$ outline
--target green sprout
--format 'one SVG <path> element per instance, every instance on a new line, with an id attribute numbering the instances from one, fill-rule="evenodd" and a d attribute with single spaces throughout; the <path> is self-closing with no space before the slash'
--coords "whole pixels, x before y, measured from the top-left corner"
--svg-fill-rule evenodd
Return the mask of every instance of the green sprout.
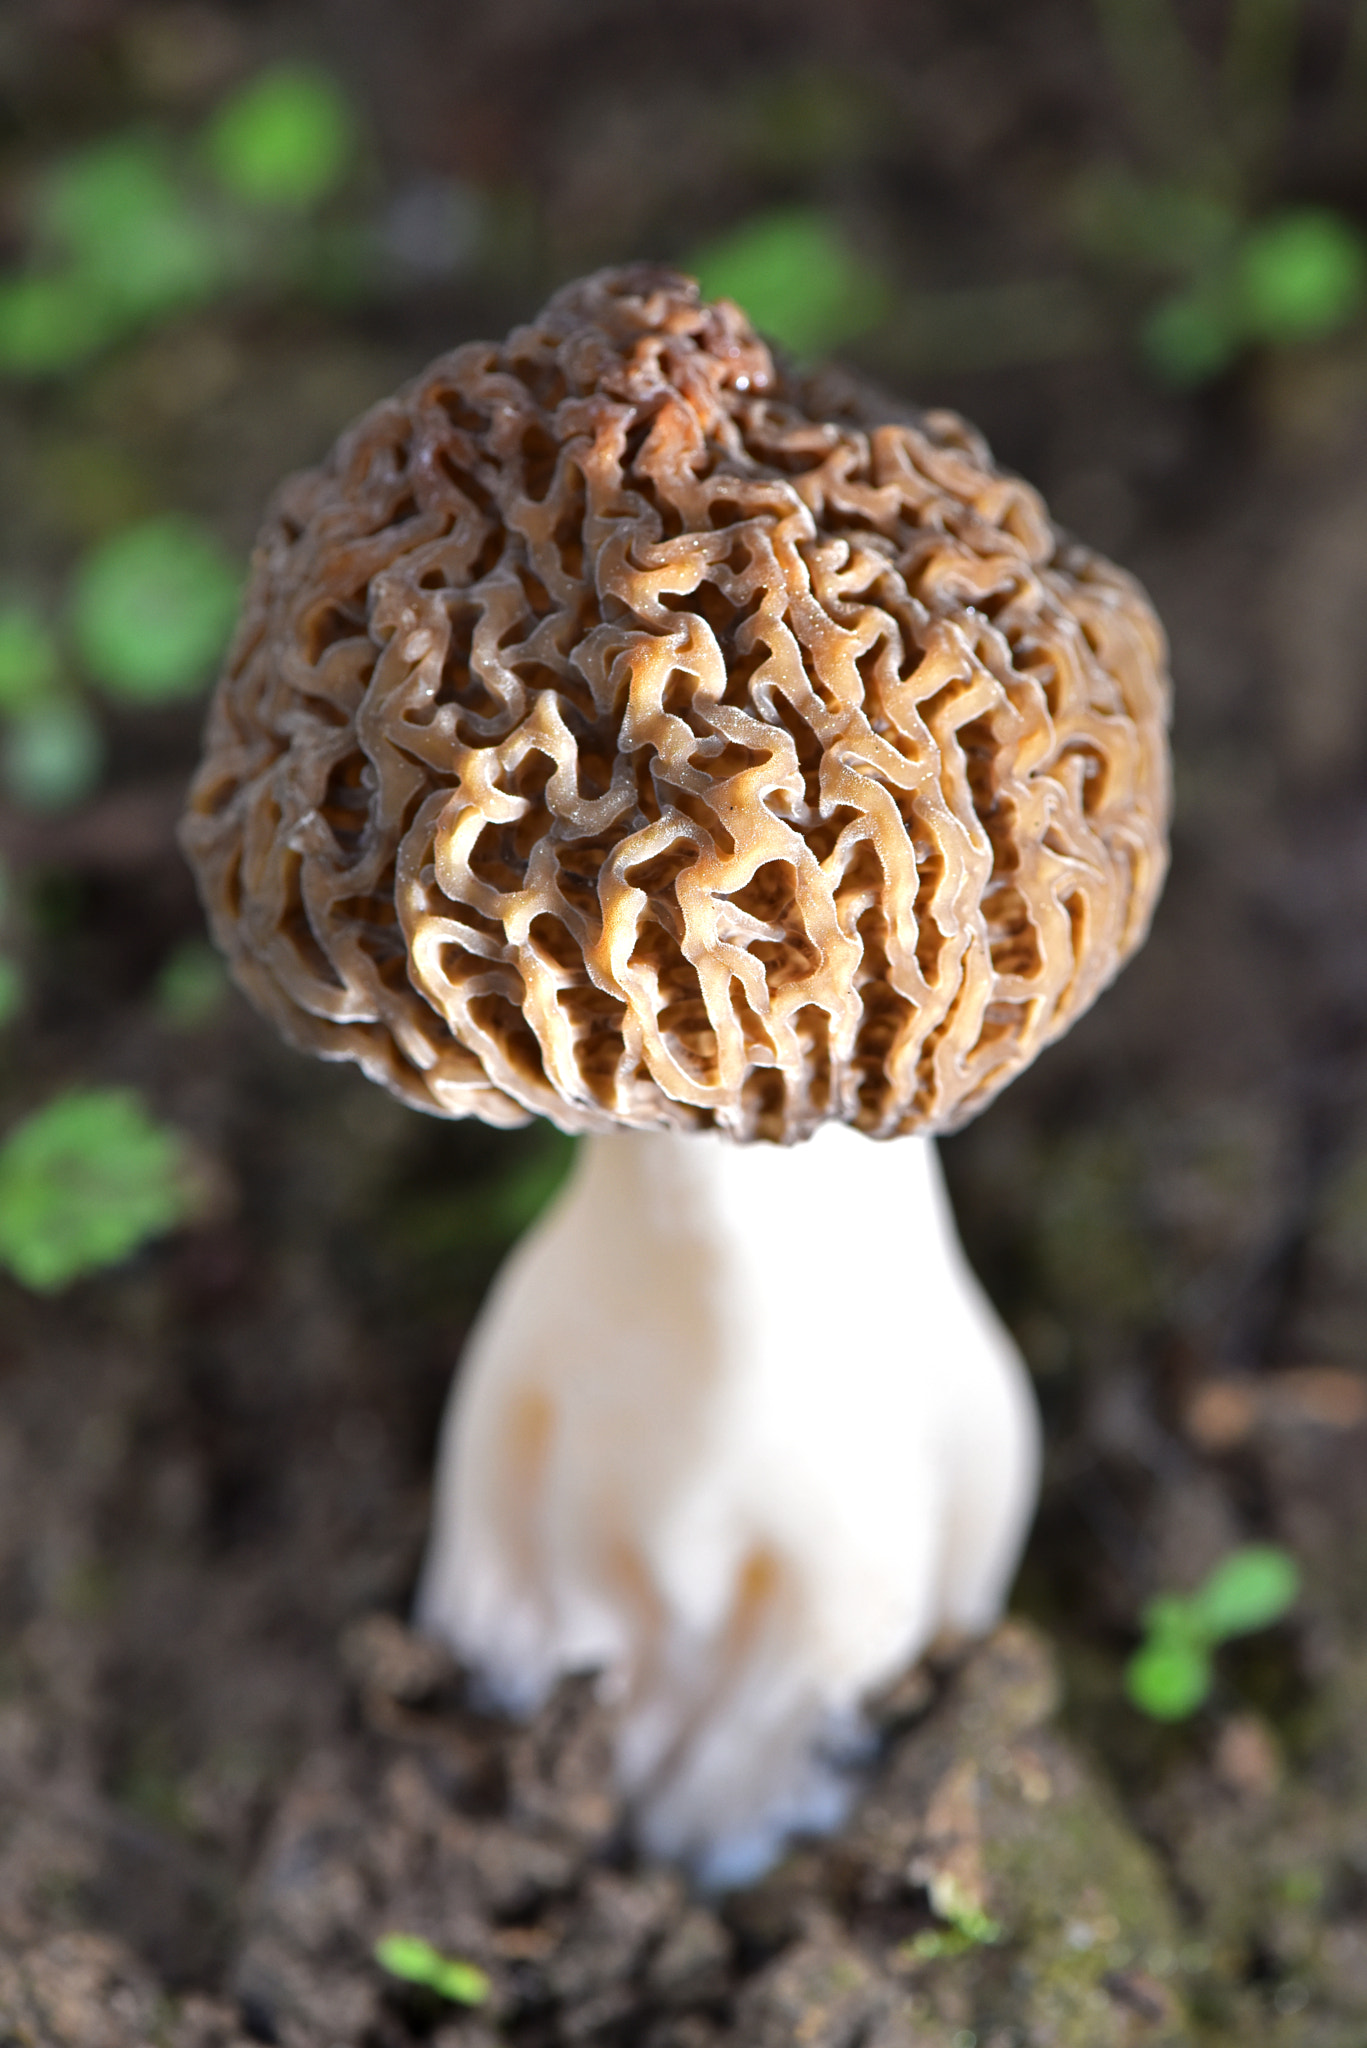
<path id="1" fill-rule="evenodd" d="M 1266 209 L 1261 190 L 1290 118 L 1295 8 L 1286 0 L 1238 0 L 1230 10 L 1218 75 L 1207 73 L 1170 0 L 1096 0 L 1097 12 L 1129 104 L 1130 119 L 1151 160 L 1149 176 L 1111 165 L 1089 169 L 1075 194 L 1074 231 L 1087 254 L 1140 281 L 1153 301 L 1139 328 L 1140 347 L 1151 368 L 1168 383 L 1192 387 L 1211 380 L 1254 346 L 1283 347 L 1339 333 L 1367 306 L 1367 237 L 1349 218 L 1327 207 L 1301 206 Z"/>
<path id="2" fill-rule="evenodd" d="M 302 211 L 317 205 L 338 187 L 352 166 L 357 146 L 357 126 L 347 97 L 328 72 L 302 63 L 276 66 L 252 80 L 220 108 L 204 138 L 207 161 L 225 192 L 250 205 Z"/>
<path id="3" fill-rule="evenodd" d="M 111 327 L 119 328 L 203 302 L 220 288 L 231 265 L 231 253 L 218 226 L 188 194 L 170 148 L 159 136 L 135 133 L 110 137 L 57 164 L 40 186 L 36 208 L 39 236 L 64 254 L 94 302 L 101 304 Z"/>
<path id="4" fill-rule="evenodd" d="M 466 2006 L 478 2006 L 488 1999 L 492 1987 L 486 1973 L 470 1962 L 445 1956 L 420 1937 L 395 1931 L 376 1943 L 373 1953 L 380 1966 L 391 1975 L 434 1992 L 443 1999 Z"/>
<path id="5" fill-rule="evenodd" d="M 996 1945 L 1003 1939 L 1005 1930 L 951 1873 L 941 1872 L 930 1882 L 929 1893 L 932 1909 L 945 1926 L 924 1930 L 903 1944 L 900 1951 L 902 1959 L 913 1964 L 936 1961 L 959 1955 L 975 1947 Z"/>
<path id="6" fill-rule="evenodd" d="M 25 377 L 62 375 L 146 326 L 214 301 L 245 284 L 273 285 L 317 272 L 327 244 L 310 245 L 323 231 L 303 221 L 304 237 L 280 235 L 281 211 L 304 217 L 342 181 L 356 153 L 358 125 L 343 92 L 324 71 L 304 65 L 276 66 L 246 83 L 217 110 L 197 145 L 181 145 L 168 135 L 145 127 L 102 138 L 52 163 L 33 180 L 27 210 L 31 249 L 25 265 L 0 281 L 0 374 Z"/>
<path id="7" fill-rule="evenodd" d="M 1225 260 L 1185 290 L 1158 304 L 1147 320 L 1140 335 L 1150 363 L 1171 382 L 1199 384 L 1227 367 L 1243 350 L 1255 344 L 1282 345 L 1323 337 L 1347 326 L 1367 301 L 1367 241 L 1349 222 L 1328 210 L 1306 208 L 1283 210 L 1252 225 L 1236 241 Z"/>
<path id="8" fill-rule="evenodd" d="M 1223 372 L 1238 351 L 1237 326 L 1230 316 L 1227 291 L 1197 287 L 1160 302 L 1140 324 L 1141 351 L 1152 369 L 1165 381 L 1176 386 L 1198 386 Z"/>
<path id="9" fill-rule="evenodd" d="M 686 266 L 697 273 L 704 296 L 737 299 L 760 330 L 800 355 L 816 354 L 867 331 L 889 312 L 893 298 L 884 277 L 851 250 L 847 240 L 826 214 L 803 206 L 770 211 L 744 222 L 730 234 L 696 252 Z"/>
<path id="10" fill-rule="evenodd" d="M 1204 1703 L 1213 1685 L 1213 1653 L 1219 1643 L 1269 1627 L 1289 1611 L 1299 1594 L 1300 1574 L 1294 1558 L 1278 1545 L 1254 1544 L 1231 1551 L 1191 1595 L 1165 1594 L 1148 1603 L 1143 1613 L 1144 1640 L 1125 1668 L 1125 1690 L 1132 1704 L 1154 1720 L 1173 1721 L 1186 1718 Z"/>
<path id="11" fill-rule="evenodd" d="M 112 339 L 111 326 L 83 279 L 71 274 L 29 274 L 0 280 L 0 370 L 19 377 L 59 373 L 77 366 Z"/>
<path id="12" fill-rule="evenodd" d="M 1250 335 L 1274 344 L 1337 332 L 1357 315 L 1367 297 L 1367 246 L 1361 233 L 1339 215 L 1326 209 L 1300 208 L 1274 214 L 1252 228 L 1244 238 L 1237 259 L 1237 295 L 1243 324 Z"/>
<path id="13" fill-rule="evenodd" d="M 121 1088 L 79 1087 L 62 1094 L 15 1126 L 0 1146 L 0 1261 L 25 1285 L 39 1292 L 55 1292 L 86 1273 L 119 1263 L 146 1242 L 187 1219 L 194 1204 L 185 1143 L 176 1131 L 152 1121 L 136 1091 Z"/>
<path id="14" fill-rule="evenodd" d="M 89 675 L 116 699 L 133 706 L 152 706 L 196 692 L 223 650 L 238 603 L 239 575 L 210 532 L 184 515 L 169 514 L 139 522 L 96 545 L 77 566 L 68 588 L 68 621 L 76 651 Z M 104 752 L 101 730 L 86 698 L 63 677 L 62 651 L 57 636 L 37 609 L 24 600 L 0 598 L 0 783 L 16 801 L 31 809 L 61 809 L 86 797 L 98 782 Z"/>
<path id="15" fill-rule="evenodd" d="M 135 133 L 107 138 L 58 162 L 37 182 L 31 212 L 37 252 L 31 266 L 0 283 L 0 368 L 15 374 L 49 374 L 71 368 L 140 325 L 207 301 L 229 282 L 238 264 L 234 237 L 183 188 L 170 147 L 157 136 Z"/>
<path id="16" fill-rule="evenodd" d="M 208 531 L 184 515 L 166 514 L 136 524 L 95 547 L 78 566 L 71 591 L 71 624 L 74 639 L 88 672 L 112 695 L 129 704 L 153 704 L 195 693 L 224 650 L 239 598 L 239 574 Z"/>

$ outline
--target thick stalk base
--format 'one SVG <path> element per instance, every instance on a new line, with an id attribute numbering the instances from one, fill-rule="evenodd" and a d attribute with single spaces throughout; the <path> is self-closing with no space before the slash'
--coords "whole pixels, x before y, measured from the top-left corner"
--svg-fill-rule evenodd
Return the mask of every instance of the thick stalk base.
<path id="1" fill-rule="evenodd" d="M 620 1134 L 586 1140 L 571 1184 L 505 1265 L 470 1341 L 442 1437 L 432 1537 L 418 1598 L 418 1621 L 475 1667 L 504 1706 L 526 1710 L 565 1672 L 597 1667 L 620 1707 L 618 1767 L 644 1845 L 724 1884 L 757 1874 L 792 1830 L 835 1826 L 848 1800 L 861 1697 L 896 1674 L 943 1631 L 980 1632 L 998 1615 L 1035 1502 L 1038 1429 L 1025 1368 L 962 1256 L 930 1141 L 876 1142 L 831 1125 L 802 1147 L 738 1146 L 714 1136 Z"/>

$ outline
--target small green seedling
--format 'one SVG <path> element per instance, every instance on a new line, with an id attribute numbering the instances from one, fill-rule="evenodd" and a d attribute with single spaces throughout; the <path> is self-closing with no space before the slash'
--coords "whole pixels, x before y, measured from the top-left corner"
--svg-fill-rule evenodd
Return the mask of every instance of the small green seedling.
<path id="1" fill-rule="evenodd" d="M 325 72 L 312 66 L 282 64 L 248 81 L 219 108 L 193 146 L 148 125 L 105 136 L 50 163 L 32 179 L 25 211 L 30 244 L 26 263 L 0 280 L 0 376 L 60 376 L 144 328 L 237 292 L 305 280 L 319 268 L 309 237 L 326 236 L 312 213 L 346 178 L 358 151 L 360 124 L 339 85 Z M 294 233 L 280 234 L 285 214 Z"/>
<path id="2" fill-rule="evenodd" d="M 832 220 L 816 209 L 789 206 L 744 221 L 732 233 L 694 253 L 685 267 L 696 271 L 704 297 L 730 297 L 742 304 L 758 329 L 800 355 L 813 355 L 849 340 L 875 326 L 892 308 L 892 294 L 885 279 L 853 251 Z"/>
<path id="3" fill-rule="evenodd" d="M 1145 1638 L 1125 1669 L 1125 1689 L 1130 1702 L 1154 1720 L 1173 1721 L 1186 1718 L 1205 1702 L 1213 1683 L 1213 1652 L 1221 1642 L 1264 1629 L 1282 1618 L 1294 1604 L 1300 1588 L 1299 1568 L 1288 1552 L 1276 1545 L 1247 1545 L 1229 1554 L 1191 1595 L 1161 1595 L 1147 1605 L 1142 1616 Z"/>
<path id="4" fill-rule="evenodd" d="M 1224 259 L 1186 289 L 1160 303 L 1149 316 L 1141 336 L 1150 364 L 1173 383 L 1194 384 L 1220 372 L 1246 348 L 1256 344 L 1282 346 L 1332 335 L 1353 320 L 1367 302 L 1367 244 L 1355 226 L 1328 209 L 1300 208 L 1277 212 L 1243 231 Z"/>
<path id="5" fill-rule="evenodd" d="M 35 246 L 31 265 L 0 282 L 0 370 L 20 375 L 60 374 L 148 321 L 169 317 L 211 298 L 230 283 L 238 266 L 235 241 L 223 224 L 209 216 L 182 185 L 172 151 L 162 137 L 136 132 L 107 137 L 56 162 L 37 180 L 30 210 Z"/>
<path id="6" fill-rule="evenodd" d="M 1245 236 L 1238 251 L 1237 292 L 1243 323 L 1250 336 L 1274 344 L 1318 337 L 1337 331 L 1357 316 L 1367 299 L 1367 243 L 1356 226 L 1329 209 L 1305 207 L 1279 211 L 1256 224 Z"/>
<path id="7" fill-rule="evenodd" d="M 205 217 L 184 185 L 172 149 L 161 137 L 139 131 L 106 137 L 54 165 L 40 184 L 36 206 L 39 240 L 63 256 L 106 322 L 118 329 L 204 302 L 220 289 L 231 266 L 231 253 L 216 225 Z"/>
<path id="8" fill-rule="evenodd" d="M 491 1986 L 488 1976 L 474 1964 L 460 1959 L 446 1957 L 419 1936 L 396 1932 L 384 1936 L 375 1946 L 373 1953 L 380 1966 L 391 1975 L 424 1988 L 453 2003 L 468 2006 L 482 2005 L 489 1997 Z"/>
<path id="9" fill-rule="evenodd" d="M 28 1288 L 53 1293 L 84 1274 L 119 1263 L 144 1243 L 187 1219 L 195 1202 L 185 1143 L 177 1132 L 152 1120 L 136 1092 L 121 1088 L 78 1087 L 58 1097 L 13 1128 L 0 1146 L 0 1261 Z"/>
<path id="10" fill-rule="evenodd" d="M 1361 225 L 1335 208 L 1309 205 L 1267 206 L 1271 173 L 1290 141 L 1296 97 L 1296 0 L 1237 0 L 1225 13 L 1224 49 L 1213 69 L 1190 38 L 1174 0 L 1094 0 L 1097 15 L 1147 169 L 1136 173 L 1111 163 L 1086 169 L 1075 194 L 1073 228 L 1085 252 L 1140 285 L 1151 304 L 1138 332 L 1143 355 L 1154 372 L 1171 385 L 1195 387 L 1221 374 L 1254 347 L 1282 348 L 1342 331 L 1367 308 L 1367 238 Z M 1343 79 L 1344 105 L 1358 96 L 1351 57 Z"/>
<path id="11" fill-rule="evenodd" d="M 118 701 L 136 707 L 153 706 L 195 693 L 217 661 L 230 632 L 239 597 L 239 574 L 210 531 L 185 515 L 167 514 L 130 525 L 92 548 L 78 564 L 68 587 L 66 611 L 74 651 L 90 678 Z M 84 694 L 65 676 L 62 643 L 42 613 L 26 599 L 0 599 L 0 785 L 13 799 L 29 809 L 56 810 L 83 800 L 100 780 L 104 751 L 102 730 Z"/>
<path id="12" fill-rule="evenodd" d="M 76 646 L 89 673 L 111 695 L 128 704 L 149 705 L 196 693 L 222 652 L 236 612 L 240 591 L 239 575 L 210 532 L 184 515 L 164 514 L 128 527 L 92 550 L 77 567 L 71 591 L 71 625 Z"/>
<path id="13" fill-rule="evenodd" d="M 223 188 L 245 204 L 294 210 L 309 209 L 330 195 L 345 178 L 354 160 L 358 143 L 357 127 L 349 101 L 331 75 L 315 66 L 283 63 L 254 78 L 220 108 L 205 137 L 206 156 L 213 173 Z"/>
<path id="14" fill-rule="evenodd" d="M 73 273 L 48 274 L 36 272 L 0 280 L 0 373 L 21 377 L 53 375 L 74 369 L 112 338 L 112 324 L 84 279 Z"/>
<path id="15" fill-rule="evenodd" d="M 924 1930 L 903 1944 L 900 1952 L 904 1960 L 914 1963 L 935 1961 L 959 1955 L 975 1947 L 996 1945 L 1003 1939 L 1004 1930 L 950 1873 L 940 1873 L 929 1885 L 931 1907 L 945 1926 Z"/>

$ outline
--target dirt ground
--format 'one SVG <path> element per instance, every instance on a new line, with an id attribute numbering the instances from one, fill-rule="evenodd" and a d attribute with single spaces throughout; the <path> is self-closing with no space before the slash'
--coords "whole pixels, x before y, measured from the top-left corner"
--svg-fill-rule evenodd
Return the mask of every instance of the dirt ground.
<path id="1" fill-rule="evenodd" d="M 454 1673 L 402 1627 L 421 1542 L 435 1426 L 463 1334 L 508 1237 L 505 1194 L 548 1156 L 546 1136 L 421 1120 L 360 1078 L 289 1053 L 235 995 L 190 1026 L 155 998 L 162 965 L 202 927 L 172 835 L 201 711 L 105 711 L 109 773 L 76 811 L 0 811 L 30 1001 L 0 1037 L 0 1128 L 74 1079 L 129 1082 L 192 1137 L 213 1198 L 201 1222 L 49 1300 L 0 1277 L 0 2048 L 240 2048 L 240 2043 L 803 2048 L 1361 2048 L 1367 2029 L 1367 338 L 1360 323 L 1324 340 L 1252 352 L 1196 390 L 1165 388 L 1136 358 L 1134 286 L 1088 273 L 1066 225 L 1076 176 L 1124 143 L 1128 110 L 1085 0 L 851 0 L 837 11 L 795 0 L 578 0 L 128 4 L 126 0 L 18 0 L 0 23 L 1 144 L 15 165 L 130 120 L 187 120 L 235 75 L 282 53 L 326 58 L 365 109 L 374 137 L 359 205 L 370 219 L 435 179 L 480 194 L 492 227 L 480 256 L 393 275 L 345 302 L 230 303 L 159 327 L 57 385 L 0 387 L 0 542 L 7 576 L 54 588 L 78 542 L 121 507 L 185 507 L 243 552 L 278 475 L 319 455 L 354 412 L 455 340 L 502 331 L 565 276 L 636 253 L 678 258 L 747 211 L 802 195 L 833 207 L 902 280 L 909 308 L 847 352 L 882 382 L 969 413 L 1068 525 L 1145 579 L 1174 644 L 1177 804 L 1172 877 L 1147 950 L 1073 1033 L 944 1151 L 967 1246 L 1034 1368 L 1049 1435 L 1045 1497 L 1009 1623 L 956 1669 L 912 1676 L 882 1707 L 885 1740 L 864 1800 L 841 1838 L 802 1848 L 752 1892 L 704 1900 L 624 1846 L 591 1687 L 571 1684 L 529 1731 L 481 1720 Z M 1126 1704 L 1121 1681 L 1143 1606 L 1253 1538 L 1293 1552 L 1305 1590 L 1287 1621 L 1222 1653 L 1210 1704 L 1166 1727 Z M 1330 133 L 1349 10 L 1299 10 L 1297 95 L 1257 203 L 1304 198 L 1367 214 L 1367 124 Z M 954 331 L 916 315 L 917 293 L 1061 278 L 1088 319 L 1032 331 L 961 300 Z M 480 1964 L 494 1988 L 471 2013 L 386 1978 L 373 1944 L 397 1928 Z M 998 1939 L 948 1939 L 931 1903 L 945 1873 L 981 1901 Z M 774 114 L 818 80 L 852 118 Z M 1226 9 L 1184 12 L 1198 54 L 1213 49 Z"/>

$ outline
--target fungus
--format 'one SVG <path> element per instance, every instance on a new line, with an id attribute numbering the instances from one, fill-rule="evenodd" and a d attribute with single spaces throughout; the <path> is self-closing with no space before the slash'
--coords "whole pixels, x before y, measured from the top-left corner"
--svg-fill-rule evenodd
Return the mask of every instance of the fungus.
<path id="1" fill-rule="evenodd" d="M 418 1614 L 510 1709 L 528 1710 L 564 1671 L 597 1667 L 617 1704 L 618 1773 L 644 1844 L 723 1882 L 758 1871 L 792 1830 L 837 1822 L 864 1698 L 946 1632 L 980 1632 L 998 1615 L 1034 1503 L 1038 1432 L 1025 1369 L 958 1249 L 930 1135 L 963 1124 L 1084 1009 L 1142 939 L 1165 871 L 1166 685 L 1161 627 L 1134 580 L 1054 529 L 1041 502 L 951 413 L 900 413 L 832 373 L 809 379 L 777 362 L 738 309 L 670 271 L 638 265 L 573 284 L 505 342 L 457 348 L 349 430 L 324 466 L 285 484 L 263 536 L 183 832 L 216 935 L 243 987 L 298 1046 L 349 1060 L 419 1109 L 513 1126 L 537 1114 L 586 1139 L 568 1189 L 508 1260 L 471 1338 L 444 1433 Z"/>

